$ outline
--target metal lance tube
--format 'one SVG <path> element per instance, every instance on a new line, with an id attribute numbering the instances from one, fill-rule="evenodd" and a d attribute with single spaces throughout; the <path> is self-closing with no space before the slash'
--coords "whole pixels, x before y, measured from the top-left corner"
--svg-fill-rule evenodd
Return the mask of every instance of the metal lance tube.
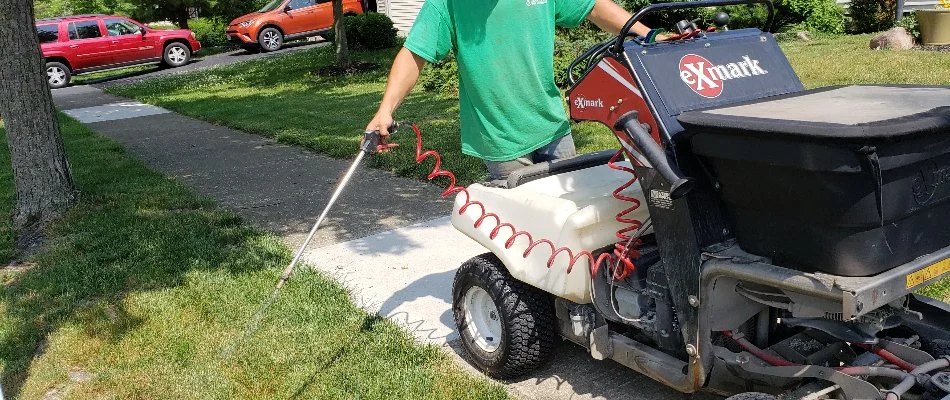
<path id="1" fill-rule="evenodd" d="M 221 356 L 226 357 L 232 353 L 237 344 L 256 330 L 265 313 L 274 302 L 279 292 L 293 274 L 306 249 L 325 219 L 330 210 L 338 199 L 340 195 L 352 179 L 366 154 L 374 154 L 396 146 L 386 143 L 379 131 L 366 131 L 359 151 L 352 163 L 337 185 L 327 204 L 303 242 L 296 252 L 292 260 L 282 273 L 278 282 L 267 299 L 252 318 L 250 323 L 241 336 L 221 352 Z M 392 133 L 396 127 L 395 125 L 389 129 Z"/>
<path id="2" fill-rule="evenodd" d="M 283 272 L 279 281 L 276 286 L 275 290 L 279 290 L 289 279 L 303 255 L 307 247 L 313 238 L 326 217 L 329 211 L 335 203 L 344 189 L 352 178 L 356 170 L 366 154 L 364 151 L 360 151 L 338 185 L 327 204 L 323 210 L 304 241 L 298 249 L 293 259 Z"/>

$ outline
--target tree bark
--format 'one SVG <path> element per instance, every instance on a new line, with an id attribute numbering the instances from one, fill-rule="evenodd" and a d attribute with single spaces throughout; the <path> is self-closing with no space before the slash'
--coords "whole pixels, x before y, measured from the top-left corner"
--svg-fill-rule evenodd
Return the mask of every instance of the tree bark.
<path id="1" fill-rule="evenodd" d="M 45 65 L 35 31 L 33 0 L 0 0 L 0 115 L 4 120 L 7 142 L 10 153 L 17 197 L 13 217 L 13 223 L 22 236 L 41 229 L 50 221 L 65 211 L 76 199 L 76 190 L 66 158 L 56 113 L 46 80 Z"/>
<path id="2" fill-rule="evenodd" d="M 182 6 L 179 10 L 176 11 L 176 24 L 182 29 L 190 29 L 189 26 L 190 13 L 187 7 Z"/>
<path id="3" fill-rule="evenodd" d="M 336 46 L 336 61 L 338 66 L 342 68 L 347 68 L 351 66 L 351 59 L 347 41 L 347 37 L 345 29 L 343 10 L 343 0 L 333 0 L 333 8 L 334 26 Z"/>

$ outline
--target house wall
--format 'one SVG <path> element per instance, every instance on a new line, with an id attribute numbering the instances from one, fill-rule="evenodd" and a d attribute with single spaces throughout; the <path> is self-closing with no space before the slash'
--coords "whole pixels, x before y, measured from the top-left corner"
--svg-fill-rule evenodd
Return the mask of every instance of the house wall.
<path id="1" fill-rule="evenodd" d="M 387 15 L 393 20 L 395 27 L 399 30 L 399 34 L 403 36 L 407 35 L 414 22 L 416 17 L 425 0 L 378 0 L 378 6 L 379 12 Z"/>

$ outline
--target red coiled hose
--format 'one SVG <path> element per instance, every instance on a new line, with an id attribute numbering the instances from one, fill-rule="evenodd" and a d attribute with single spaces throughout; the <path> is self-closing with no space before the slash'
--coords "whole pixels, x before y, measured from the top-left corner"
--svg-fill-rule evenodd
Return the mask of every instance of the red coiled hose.
<path id="1" fill-rule="evenodd" d="M 523 254 L 525 258 L 537 247 L 543 244 L 550 249 L 551 254 L 547 261 L 547 268 L 552 267 L 558 255 L 565 253 L 569 258 L 567 273 L 571 272 L 575 264 L 580 260 L 585 259 L 589 261 L 592 275 L 597 273 L 599 265 L 604 262 L 620 267 L 611 271 L 614 279 L 621 280 L 631 275 L 637 266 L 629 259 L 640 255 L 637 251 L 627 247 L 626 243 L 631 242 L 630 232 L 640 229 L 643 225 L 641 221 L 626 217 L 642 205 L 636 198 L 622 195 L 621 192 L 635 183 L 638 179 L 633 169 L 615 164 L 622 154 L 622 149 L 608 161 L 608 166 L 612 169 L 631 173 L 633 176 L 631 180 L 613 191 L 613 196 L 621 201 L 632 203 L 631 207 L 625 209 L 615 216 L 617 221 L 628 225 L 616 233 L 617 238 L 624 241 L 616 244 L 613 253 L 604 253 L 597 257 L 588 251 L 575 252 L 568 247 L 559 247 L 547 239 L 536 240 L 528 231 L 519 231 L 513 224 L 502 221 L 497 214 L 488 212 L 484 204 L 472 199 L 467 188 L 456 185 L 456 177 L 451 171 L 441 170 L 441 155 L 433 150 L 423 150 L 422 132 L 416 124 L 410 124 L 416 136 L 416 152 L 415 163 L 420 164 L 429 157 L 434 159 L 433 169 L 427 176 L 428 181 L 440 177 L 449 178 L 449 185 L 440 197 L 444 198 L 455 194 L 464 195 L 464 203 L 459 210 L 459 215 L 463 214 L 471 207 L 476 206 L 481 210 L 481 214 L 475 221 L 474 228 L 479 228 L 487 219 L 493 219 L 496 224 L 488 237 L 493 240 L 497 238 L 503 228 L 511 229 L 511 235 L 505 242 L 505 248 L 510 249 L 519 237 L 526 237 L 529 243 Z"/>

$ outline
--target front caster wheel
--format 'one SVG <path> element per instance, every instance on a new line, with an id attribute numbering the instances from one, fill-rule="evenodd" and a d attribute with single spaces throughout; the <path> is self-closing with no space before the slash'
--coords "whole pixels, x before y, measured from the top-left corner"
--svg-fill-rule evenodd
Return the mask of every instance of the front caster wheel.
<path id="1" fill-rule="evenodd" d="M 455 277 L 453 288 L 453 308 L 455 321 L 459 330 L 462 344 L 476 366 L 492 378 L 512 378 L 535 370 L 550 359 L 557 336 L 556 319 L 553 300 L 549 294 L 512 278 L 503 264 L 494 254 L 488 253 L 469 259 L 460 267 Z"/>

